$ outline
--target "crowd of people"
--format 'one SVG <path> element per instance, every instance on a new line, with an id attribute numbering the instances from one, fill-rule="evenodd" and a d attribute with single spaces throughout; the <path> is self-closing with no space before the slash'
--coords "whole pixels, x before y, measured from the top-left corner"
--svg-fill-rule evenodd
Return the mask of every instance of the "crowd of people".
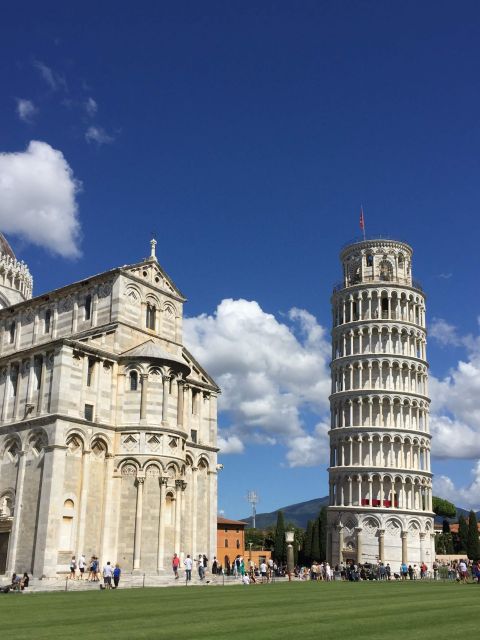
<path id="1" fill-rule="evenodd" d="M 101 571 L 98 556 L 92 556 L 89 562 L 86 561 L 85 555 L 81 554 L 77 560 L 76 556 L 72 556 L 69 568 L 70 572 L 68 576 L 70 580 L 85 580 L 91 582 L 101 582 L 101 576 L 103 579 L 101 586 L 106 589 L 118 588 L 121 574 L 121 570 L 118 563 L 113 566 L 109 560 L 105 565 Z M 85 577 L 87 568 L 89 574 Z"/>

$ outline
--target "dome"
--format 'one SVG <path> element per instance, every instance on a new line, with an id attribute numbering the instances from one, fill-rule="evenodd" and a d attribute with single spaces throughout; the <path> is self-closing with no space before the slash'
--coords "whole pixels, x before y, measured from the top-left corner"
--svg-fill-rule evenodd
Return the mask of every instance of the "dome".
<path id="1" fill-rule="evenodd" d="M 16 259 L 15 255 L 11 247 L 6 239 L 2 233 L 0 233 L 0 254 L 4 254 L 7 255 L 14 260 Z"/>

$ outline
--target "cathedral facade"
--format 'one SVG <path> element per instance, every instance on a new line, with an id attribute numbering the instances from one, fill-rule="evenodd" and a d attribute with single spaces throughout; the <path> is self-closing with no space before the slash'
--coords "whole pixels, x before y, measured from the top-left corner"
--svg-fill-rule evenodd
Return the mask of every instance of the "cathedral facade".
<path id="1" fill-rule="evenodd" d="M 121 267 L 32 298 L 32 279 L 25 264 L 18 261 L 4 237 L 0 235 L 0 575 L 27 571 L 37 577 L 54 577 L 67 571 L 72 555 L 98 556 L 101 562 L 118 562 L 124 571 L 158 573 L 170 568 L 172 553 L 215 556 L 217 501 L 217 386 L 182 343 L 183 295 L 158 263 L 153 240 L 151 255 L 137 264 Z"/>

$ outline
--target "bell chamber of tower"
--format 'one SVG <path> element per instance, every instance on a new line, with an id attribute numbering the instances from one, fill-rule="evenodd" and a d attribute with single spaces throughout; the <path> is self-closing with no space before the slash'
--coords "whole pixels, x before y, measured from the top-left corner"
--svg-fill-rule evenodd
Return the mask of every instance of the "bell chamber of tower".
<path id="1" fill-rule="evenodd" d="M 429 430 L 428 366 L 426 351 L 425 295 L 421 287 L 412 277 L 412 250 L 408 243 L 379 239 L 353 243 L 344 248 L 340 256 L 343 268 L 343 281 L 334 287 L 332 299 L 331 417 L 327 551 L 329 560 L 334 566 L 345 562 L 390 564 L 392 572 L 398 572 L 401 563 L 418 564 L 425 562 L 430 568 L 435 558 L 430 461 L 431 438 Z"/>

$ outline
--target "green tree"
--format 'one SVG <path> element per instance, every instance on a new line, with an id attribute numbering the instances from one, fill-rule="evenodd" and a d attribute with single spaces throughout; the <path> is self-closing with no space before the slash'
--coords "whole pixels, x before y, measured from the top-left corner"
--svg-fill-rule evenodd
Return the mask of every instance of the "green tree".
<path id="1" fill-rule="evenodd" d="M 464 516 L 460 515 L 458 522 L 458 552 L 467 552 L 468 536 L 468 525 Z"/>
<path id="2" fill-rule="evenodd" d="M 435 549 L 438 554 L 454 554 L 454 547 L 453 538 L 451 533 L 442 533 L 436 536 L 435 543 Z"/>
<path id="3" fill-rule="evenodd" d="M 319 536 L 320 556 L 320 560 L 322 561 L 326 560 L 327 556 L 327 507 L 322 507 L 319 517 Z"/>
<path id="4" fill-rule="evenodd" d="M 480 556 L 479 551 L 479 540 L 476 513 L 472 510 L 469 514 L 468 526 L 467 543 L 466 548 L 467 554 L 469 559 L 474 560 L 478 560 Z"/>
<path id="5" fill-rule="evenodd" d="M 448 518 L 456 518 L 456 508 L 454 504 L 444 499 L 437 497 L 433 496 L 432 500 L 433 510 L 436 515 L 442 516 Z"/>
<path id="6" fill-rule="evenodd" d="M 445 533 L 450 533 L 450 524 L 448 520 L 444 519 L 442 525 L 442 532 Z"/>
<path id="7" fill-rule="evenodd" d="M 304 537 L 303 554 L 303 563 L 310 564 L 312 560 L 312 550 L 313 528 L 313 522 L 314 521 L 310 520 L 307 522 L 307 526 Z"/>
<path id="8" fill-rule="evenodd" d="M 312 536 L 312 540 L 311 561 L 322 561 L 321 555 L 320 542 L 320 521 L 318 517 L 314 522 L 313 527 Z"/>
<path id="9" fill-rule="evenodd" d="M 274 557 L 277 562 L 285 562 L 286 560 L 285 528 L 285 524 L 284 515 L 282 511 L 278 511 L 277 517 L 277 521 L 275 530 L 274 543 Z"/>

